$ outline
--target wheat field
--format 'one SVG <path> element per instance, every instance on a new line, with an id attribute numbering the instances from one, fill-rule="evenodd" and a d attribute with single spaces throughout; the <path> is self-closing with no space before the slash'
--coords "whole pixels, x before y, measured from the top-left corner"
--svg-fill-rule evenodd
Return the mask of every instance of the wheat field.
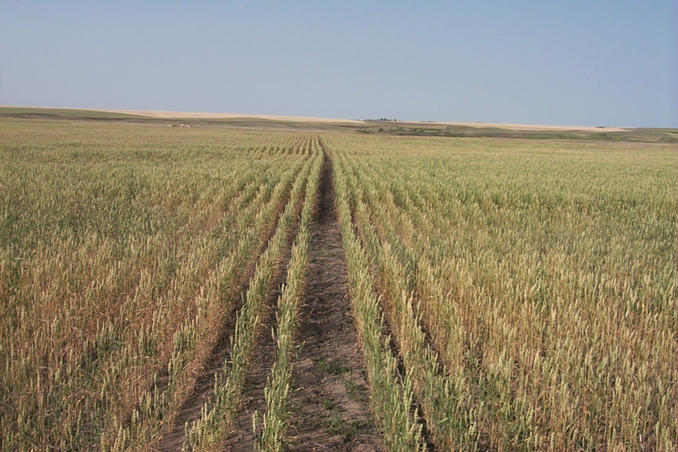
<path id="1" fill-rule="evenodd" d="M 312 441 L 334 450 L 368 446 L 375 450 L 671 450 L 678 448 L 677 153 L 673 141 L 632 132 L 614 139 L 603 133 L 586 136 L 434 136 L 308 123 L 277 126 L 206 121 L 189 128 L 158 119 L 0 117 L 0 441 L 1 450 L 307 450 Z M 328 334 L 338 331 L 347 343 L 340 348 Z M 305 390 L 320 394 L 309 403 Z"/>

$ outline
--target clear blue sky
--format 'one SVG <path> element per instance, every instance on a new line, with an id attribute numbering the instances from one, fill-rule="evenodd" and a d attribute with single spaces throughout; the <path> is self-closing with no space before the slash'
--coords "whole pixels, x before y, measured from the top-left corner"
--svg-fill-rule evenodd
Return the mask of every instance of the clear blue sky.
<path id="1" fill-rule="evenodd" d="M 385 117 L 412 120 L 474 121 L 581 125 L 678 126 L 678 1 L 634 1 L 358 2 L 259 2 L 81 1 L 37 2 L 0 0 L 0 104 L 42 106 L 254 113 L 359 118 Z"/>

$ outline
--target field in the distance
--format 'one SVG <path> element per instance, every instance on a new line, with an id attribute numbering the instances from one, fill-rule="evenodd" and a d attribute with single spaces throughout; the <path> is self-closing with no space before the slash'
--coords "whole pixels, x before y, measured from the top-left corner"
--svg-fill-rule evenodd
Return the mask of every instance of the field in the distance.
<path id="1" fill-rule="evenodd" d="M 323 447 L 333 450 L 675 450 L 678 446 L 678 304 L 676 257 L 678 162 L 675 131 L 654 129 L 611 131 L 515 130 L 493 127 L 377 121 L 346 123 L 263 118 L 154 118 L 116 113 L 54 110 L 0 109 L 0 445 L 2 449 L 306 450 Z"/>

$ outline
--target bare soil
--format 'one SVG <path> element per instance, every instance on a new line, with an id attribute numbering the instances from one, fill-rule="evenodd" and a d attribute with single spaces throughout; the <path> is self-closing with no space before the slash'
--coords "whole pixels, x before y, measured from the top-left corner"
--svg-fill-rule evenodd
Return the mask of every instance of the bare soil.
<path id="1" fill-rule="evenodd" d="M 318 209 L 312 231 L 306 289 L 298 338 L 300 346 L 294 365 L 293 398 L 289 434 L 292 439 L 288 449 L 302 451 L 343 450 L 366 451 L 383 449 L 380 435 L 374 424 L 369 407 L 367 378 L 350 307 L 346 261 L 335 205 L 331 162 L 326 153 L 321 179 Z"/>

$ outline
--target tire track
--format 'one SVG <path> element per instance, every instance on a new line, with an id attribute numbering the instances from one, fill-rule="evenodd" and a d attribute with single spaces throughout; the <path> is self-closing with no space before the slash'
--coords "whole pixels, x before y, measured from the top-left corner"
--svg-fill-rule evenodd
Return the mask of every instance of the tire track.
<path id="1" fill-rule="evenodd" d="M 321 140 L 324 161 L 320 180 L 318 209 L 312 227 L 306 288 L 298 338 L 300 346 L 294 365 L 292 412 L 289 431 L 290 440 L 289 449 L 301 451 L 316 450 L 351 450 L 370 451 L 383 449 L 380 433 L 374 425 L 369 406 L 367 378 L 349 301 L 347 267 L 336 210 L 331 161 Z"/>

